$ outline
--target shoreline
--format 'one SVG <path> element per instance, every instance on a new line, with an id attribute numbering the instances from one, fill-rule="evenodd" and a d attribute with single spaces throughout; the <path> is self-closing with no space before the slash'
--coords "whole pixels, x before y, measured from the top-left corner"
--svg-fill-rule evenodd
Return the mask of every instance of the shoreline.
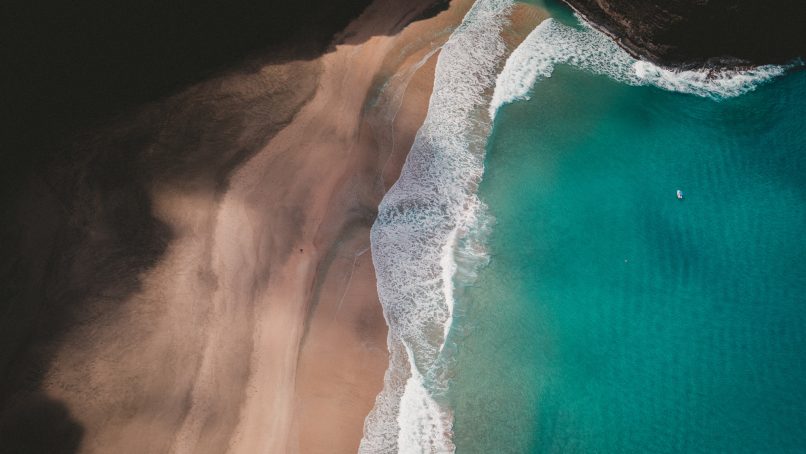
<path id="1" fill-rule="evenodd" d="M 353 21 L 321 58 L 267 65 L 248 72 L 225 75 L 193 87 L 166 105 L 177 115 L 192 118 L 194 106 L 222 93 L 256 98 L 255 113 L 277 110 L 273 102 L 285 80 L 308 89 L 289 92 L 289 102 L 303 103 L 254 155 L 236 168 L 224 188 L 195 175 L 178 183 L 166 178 L 148 184 L 154 217 L 172 233 L 160 259 L 138 275 L 138 288 L 112 311 L 108 309 L 72 330 L 59 344 L 42 383 L 47 397 L 63 403 L 71 419 L 82 429 L 79 452 L 172 452 L 176 453 L 317 452 L 355 452 L 363 433 L 364 420 L 380 390 L 387 365 L 386 325 L 378 299 L 369 244 L 369 230 L 384 192 L 395 180 L 428 108 L 437 50 L 461 19 L 469 1 L 458 0 L 433 17 L 421 18 L 434 1 L 403 2 L 377 0 Z M 250 113 L 231 126 L 238 137 L 260 135 L 266 124 L 260 115 Z M 177 146 L 206 146 L 206 129 L 185 130 L 177 124 Z M 110 137 L 131 135 L 129 124 L 120 124 Z M 139 121 L 160 117 L 148 109 L 134 117 Z M 215 125 L 216 111 L 211 111 L 211 125 Z M 186 134 L 200 134 L 195 143 Z"/>
<path id="2" fill-rule="evenodd" d="M 487 0 L 474 3 L 462 23 L 441 52 L 427 117 L 416 138 L 399 179 L 380 204 L 378 217 L 372 228 L 372 249 L 378 274 L 378 291 L 389 326 L 390 364 L 383 390 L 367 420 L 361 452 L 452 452 L 452 411 L 438 402 L 440 390 L 444 390 L 448 373 L 442 352 L 452 320 L 456 240 L 471 230 L 484 207 L 474 194 L 483 173 L 484 143 L 492 125 L 487 110 L 495 77 L 509 55 L 536 25 L 547 16 L 545 11 L 529 5 Z"/>
<path id="3" fill-rule="evenodd" d="M 294 423 L 301 433 L 328 433 L 323 437 L 301 437 L 297 452 L 356 452 L 363 434 L 364 421 L 383 385 L 384 374 L 388 365 L 388 355 L 386 343 L 387 327 L 377 293 L 374 268 L 369 240 L 370 221 L 347 229 L 332 251 L 331 272 L 325 272 L 317 304 L 310 314 L 299 358 L 297 381 L 297 400 L 294 412 Z M 431 90 L 437 53 L 427 52 L 423 65 L 413 64 L 418 67 L 408 80 L 399 81 L 403 92 L 400 106 L 395 109 L 388 138 L 382 132 L 375 140 L 388 143 L 390 153 L 375 165 L 376 183 L 385 192 L 386 182 L 395 181 L 414 135 L 424 119 Z M 344 439 L 344 450 L 333 446 L 333 440 Z M 385 125 L 370 126 L 365 123 L 364 127 L 376 131 Z M 409 61 L 417 61 L 418 52 Z"/>
<path id="4" fill-rule="evenodd" d="M 293 45 L 281 55 L 264 55 L 212 76 L 97 127 L 79 131 L 76 142 L 19 179 L 20 195 L 12 200 L 9 244 L 18 243 L 3 265 L 10 283 L 3 362 L 9 372 L 0 389 L 0 446 L 18 452 L 292 453 L 453 451 L 453 409 L 439 401 L 451 380 L 450 334 L 456 285 L 476 257 L 461 249 L 485 215 L 478 194 L 502 76 L 538 24 L 549 16 L 543 8 L 505 0 L 375 0 L 319 53 Z M 625 59 L 624 69 L 610 77 L 714 98 L 715 90 L 744 89 L 718 74 L 666 74 L 662 68 L 625 60 L 630 50 L 622 41 L 578 12 L 583 21 Z M 605 55 L 594 47 L 550 59 L 551 65 L 585 60 L 585 55 Z M 513 71 L 512 86 L 529 91 L 536 83 Z M 481 5 L 459 32 L 453 33 L 474 6 Z M 529 46 L 523 46 L 521 67 L 528 67 Z M 513 90 L 508 102 L 529 94 Z M 327 9 L 310 12 L 326 18 Z"/>

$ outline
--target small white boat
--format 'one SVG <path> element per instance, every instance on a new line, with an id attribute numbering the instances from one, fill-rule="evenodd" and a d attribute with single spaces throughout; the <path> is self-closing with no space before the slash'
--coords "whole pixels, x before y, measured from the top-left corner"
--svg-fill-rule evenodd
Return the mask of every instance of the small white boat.
<path id="1" fill-rule="evenodd" d="M 682 190 L 678 189 L 676 192 L 677 199 L 682 200 L 684 198 L 684 194 L 683 194 Z"/>

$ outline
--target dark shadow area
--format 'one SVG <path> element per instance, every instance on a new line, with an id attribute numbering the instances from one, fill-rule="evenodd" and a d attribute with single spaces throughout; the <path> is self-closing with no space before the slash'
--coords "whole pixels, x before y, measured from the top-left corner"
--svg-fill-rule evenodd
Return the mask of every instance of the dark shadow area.
<path id="1" fill-rule="evenodd" d="M 5 414 L 14 414 L 14 419 L 0 421 L 0 447 L 4 453 L 25 454 L 69 454 L 77 452 L 84 431 L 82 427 L 72 419 L 66 407 L 62 404 L 37 393 L 25 396 L 24 403 L 18 411 L 10 411 Z"/>
<path id="2" fill-rule="evenodd" d="M 316 89 L 318 65 L 311 60 L 326 52 L 333 37 L 371 2 L 367 0 L 252 1 L 146 2 L 99 1 L 49 3 L 12 0 L 1 7 L 0 45 L 3 61 L 4 134 L 0 159 L 0 354 L 0 453 L 76 453 L 84 431 L 62 403 L 47 398 L 39 390 L 59 342 L 76 326 L 90 326 L 113 317 L 118 306 L 140 288 L 139 276 L 158 261 L 173 237 L 169 228 L 154 217 L 150 189 L 161 183 L 207 193 L 220 194 L 233 170 L 257 151 L 287 123 Z M 265 63 L 295 61 L 301 66 L 269 76 L 265 90 L 236 95 L 221 89 L 215 78 L 228 73 L 247 75 L 258 72 Z M 435 1 L 436 7 L 423 11 L 412 10 L 411 20 L 432 17 L 447 6 L 447 1 Z"/>
<path id="3" fill-rule="evenodd" d="M 331 37 L 369 4 L 369 0 L 306 0 L 290 2 L 248 0 L 183 2 L 139 2 L 90 0 L 82 2 L 49 2 L 13 0 L 2 7 L 2 36 L 4 102 L 10 134 L 5 138 L 8 148 L 25 147 L 29 152 L 3 153 L 4 168 L 36 164 L 44 152 L 40 150 L 54 139 L 147 102 L 156 100 L 257 53 L 275 50 L 289 58 L 313 57 L 322 52 Z"/>

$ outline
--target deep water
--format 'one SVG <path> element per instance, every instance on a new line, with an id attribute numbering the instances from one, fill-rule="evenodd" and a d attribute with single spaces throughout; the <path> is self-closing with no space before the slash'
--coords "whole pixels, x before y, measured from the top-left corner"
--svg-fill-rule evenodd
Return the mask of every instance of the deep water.
<path id="1" fill-rule="evenodd" d="M 454 412 L 454 439 L 458 453 L 759 453 L 806 452 L 806 144 L 806 72 L 793 72 L 740 97 L 719 101 L 647 87 L 629 86 L 561 65 L 551 78 L 536 83 L 529 100 L 506 105 L 498 112 L 488 147 L 485 175 L 478 194 L 496 220 L 486 243 L 491 260 L 471 287 L 457 289 L 453 327 L 449 340 L 456 350 L 456 362 L 448 396 Z M 676 189 L 684 191 L 685 200 L 676 200 Z"/>

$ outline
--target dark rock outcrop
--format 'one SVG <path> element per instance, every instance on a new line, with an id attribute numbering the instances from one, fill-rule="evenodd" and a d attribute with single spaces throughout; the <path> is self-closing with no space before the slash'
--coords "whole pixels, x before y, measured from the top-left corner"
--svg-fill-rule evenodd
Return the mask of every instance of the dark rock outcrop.
<path id="1" fill-rule="evenodd" d="M 587 19 L 614 38 L 632 54 L 659 64 L 682 67 L 711 66 L 725 66 L 732 67 L 772 63 L 784 63 L 792 59 L 806 55 L 806 3 L 798 0 L 775 0 L 768 2 L 753 0 L 562 0 Z"/>

